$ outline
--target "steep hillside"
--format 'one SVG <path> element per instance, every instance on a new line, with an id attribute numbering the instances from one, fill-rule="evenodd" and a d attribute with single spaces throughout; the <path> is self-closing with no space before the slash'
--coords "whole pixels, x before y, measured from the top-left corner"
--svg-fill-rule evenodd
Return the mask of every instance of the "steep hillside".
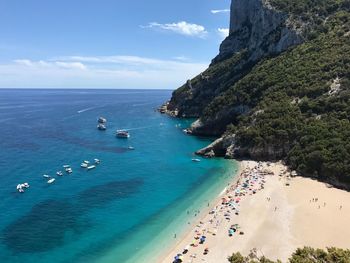
<path id="1" fill-rule="evenodd" d="M 232 0 L 230 36 L 222 43 L 219 54 L 207 70 L 174 92 L 168 107 L 169 113 L 179 117 L 199 117 L 189 132 L 199 135 L 210 135 L 223 136 L 217 142 L 197 153 L 209 156 L 217 155 L 232 158 L 250 158 L 258 160 L 267 160 L 284 159 L 291 168 L 304 175 L 317 177 L 341 187 L 350 188 L 350 57 L 350 0 Z"/>

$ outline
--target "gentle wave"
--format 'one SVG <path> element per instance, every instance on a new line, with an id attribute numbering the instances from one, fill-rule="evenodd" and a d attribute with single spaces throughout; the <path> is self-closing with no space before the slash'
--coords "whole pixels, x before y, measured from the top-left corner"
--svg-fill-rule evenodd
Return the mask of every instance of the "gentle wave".
<path id="1" fill-rule="evenodd" d="M 8 118 L 0 120 L 0 123 L 2 123 L 12 120 L 16 119 L 14 118 Z"/>

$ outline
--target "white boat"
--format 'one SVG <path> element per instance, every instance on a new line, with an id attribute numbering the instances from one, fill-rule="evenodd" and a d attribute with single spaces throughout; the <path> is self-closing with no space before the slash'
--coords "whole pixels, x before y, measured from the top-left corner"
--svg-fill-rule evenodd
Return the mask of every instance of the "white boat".
<path id="1" fill-rule="evenodd" d="M 192 161 L 195 162 L 200 162 L 201 160 L 197 158 L 193 158 Z"/>
<path id="2" fill-rule="evenodd" d="M 131 146 L 129 146 L 128 149 L 130 150 L 134 150 L 135 148 Z"/>
<path id="3" fill-rule="evenodd" d="M 105 125 L 100 123 L 100 124 L 97 125 L 97 129 L 103 131 L 107 129 Z"/>
<path id="4" fill-rule="evenodd" d="M 50 178 L 50 175 L 44 174 L 43 177 L 46 178 Z"/>
<path id="5" fill-rule="evenodd" d="M 67 169 L 65 168 L 70 168 L 70 165 L 63 165 L 63 168 Z"/>
<path id="6" fill-rule="evenodd" d="M 73 172 L 71 168 L 66 168 L 65 171 L 70 174 L 71 173 Z"/>
<path id="7" fill-rule="evenodd" d="M 81 167 L 83 168 L 87 168 L 88 166 L 89 165 L 85 163 L 81 163 Z"/>
<path id="8" fill-rule="evenodd" d="M 56 179 L 52 178 L 46 182 L 49 184 L 52 184 L 55 180 Z"/>
<path id="9" fill-rule="evenodd" d="M 87 164 L 91 163 L 89 161 L 85 160 L 84 159 L 83 163 Z"/>
<path id="10" fill-rule="evenodd" d="M 129 132 L 125 130 L 117 130 L 116 133 L 116 137 L 121 138 L 129 138 L 130 136 Z"/>
<path id="11" fill-rule="evenodd" d="M 87 169 L 88 170 L 90 170 L 96 168 L 96 166 L 94 165 L 90 165 L 92 166 L 88 166 Z"/>
<path id="12" fill-rule="evenodd" d="M 18 192 L 23 193 L 24 193 L 24 189 L 22 188 L 29 188 L 29 184 L 28 183 L 24 183 L 22 184 L 18 184 L 16 188 Z"/>
<path id="13" fill-rule="evenodd" d="M 107 122 L 106 118 L 102 117 L 99 117 L 98 122 L 99 123 L 103 124 Z"/>
<path id="14" fill-rule="evenodd" d="M 63 176 L 63 172 L 61 171 L 57 171 L 56 174 L 58 176 Z"/>
<path id="15" fill-rule="evenodd" d="M 100 164 L 100 160 L 98 159 L 94 159 L 94 163 L 96 164 Z"/>

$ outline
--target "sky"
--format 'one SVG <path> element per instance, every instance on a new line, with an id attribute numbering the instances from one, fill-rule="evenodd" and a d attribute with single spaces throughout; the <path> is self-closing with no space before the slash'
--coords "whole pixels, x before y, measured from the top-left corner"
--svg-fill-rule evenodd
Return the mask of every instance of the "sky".
<path id="1" fill-rule="evenodd" d="M 0 88 L 101 88 L 174 89 L 207 68 L 210 62 L 218 53 L 220 43 L 228 35 L 230 0 L 178 0 L 174 1 L 156 0 L 77 0 L 0 0 Z"/>

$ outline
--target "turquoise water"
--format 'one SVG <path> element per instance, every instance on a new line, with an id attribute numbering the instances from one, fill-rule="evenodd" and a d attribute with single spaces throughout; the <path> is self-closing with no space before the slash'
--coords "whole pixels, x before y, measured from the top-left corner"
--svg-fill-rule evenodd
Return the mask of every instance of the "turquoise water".
<path id="1" fill-rule="evenodd" d="M 159 255 L 175 241 L 174 234 L 180 237 L 188 223 L 194 221 L 194 210 L 203 209 L 211 198 L 217 196 L 231 175 L 232 163 L 221 159 L 203 159 L 199 164 L 191 161 L 194 151 L 208 144 L 211 140 L 184 135 L 182 129 L 189 125 L 190 121 L 174 119 L 157 113 L 153 110 L 172 95 L 170 91 L 119 90 L 0 90 L 0 175 L 2 182 L 0 186 L 1 209 L 0 226 L 0 262 L 146 262 Z M 80 162 L 95 158 L 102 160 L 100 165 L 88 172 L 80 168 Z M 107 131 L 101 132 L 96 129 L 97 119 L 100 115 L 108 118 Z M 114 135 L 115 129 L 130 129 L 131 138 L 118 140 Z M 56 171 L 61 170 L 63 164 L 71 164 L 74 174 L 55 177 Z M 32 186 L 22 194 L 16 192 L 16 184 L 27 182 Z M 54 184 L 48 185 L 42 174 L 51 174 L 56 180 Z M 129 150 L 128 146 L 133 146 L 136 150 Z"/>

